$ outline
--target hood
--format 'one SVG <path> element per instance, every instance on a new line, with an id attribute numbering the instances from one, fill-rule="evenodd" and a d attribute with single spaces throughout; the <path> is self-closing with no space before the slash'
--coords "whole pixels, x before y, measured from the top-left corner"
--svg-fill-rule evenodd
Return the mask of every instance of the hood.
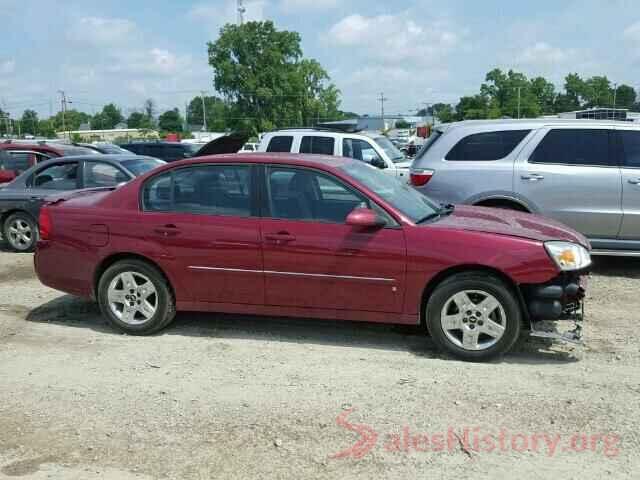
<path id="1" fill-rule="evenodd" d="M 525 238 L 540 241 L 562 240 L 577 243 L 589 249 L 590 245 L 588 241 L 584 236 L 561 223 L 538 215 L 497 208 L 462 206 L 457 204 L 453 213 L 429 225 L 431 227 L 464 230 L 497 234 Z"/>
<path id="2" fill-rule="evenodd" d="M 240 133 L 232 133 L 232 134 L 221 136 L 201 147 L 193 157 L 197 157 L 211 155 L 237 153 L 248 140 L 250 136 Z"/>

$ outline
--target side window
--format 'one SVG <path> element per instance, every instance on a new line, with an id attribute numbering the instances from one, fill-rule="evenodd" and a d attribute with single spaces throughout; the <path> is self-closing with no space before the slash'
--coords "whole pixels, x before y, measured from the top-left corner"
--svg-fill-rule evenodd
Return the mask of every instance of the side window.
<path id="1" fill-rule="evenodd" d="M 172 211 L 186 213 L 247 217 L 251 215 L 251 173 L 250 166 L 244 165 L 227 166 L 223 165 L 210 165 L 178 169 L 172 175 L 166 174 L 150 179 L 143 189 L 143 205 L 145 210 L 158 211 Z"/>
<path id="2" fill-rule="evenodd" d="M 601 129 L 552 129 L 546 134 L 529 159 L 529 163 L 543 163 L 573 165 L 608 166 L 615 165 L 615 159 L 609 157 L 609 131 Z"/>
<path id="3" fill-rule="evenodd" d="M 355 192 L 330 176 L 303 169 L 294 169 L 273 167 L 268 169 L 267 181 L 271 217 L 283 219 L 317 221 L 335 223 L 344 223 L 347 216 L 353 209 L 361 205 L 368 205 L 366 198 Z"/>
<path id="4" fill-rule="evenodd" d="M 34 154 L 27 152 L 10 152 L 9 150 L 4 170 L 10 170 L 16 172 L 16 175 L 20 174 L 27 170 L 31 165 L 31 159 L 34 158 Z"/>
<path id="5" fill-rule="evenodd" d="M 334 149 L 335 141 L 333 137 L 311 136 L 306 136 L 302 138 L 299 153 L 319 154 L 330 155 L 334 155 Z"/>
<path id="6" fill-rule="evenodd" d="M 171 186 L 172 180 L 171 171 L 151 178 L 145 184 L 142 191 L 143 199 L 143 209 L 149 211 L 167 212 L 171 210 Z"/>
<path id="7" fill-rule="evenodd" d="M 623 165 L 627 167 L 640 168 L 640 131 L 633 131 L 623 130 L 619 132 L 621 138 L 624 155 Z"/>
<path id="8" fill-rule="evenodd" d="M 468 135 L 460 140 L 446 155 L 445 159 L 449 161 L 489 161 L 498 160 L 507 157 L 525 137 L 529 134 L 530 130 L 509 130 L 505 131 L 486 132 Z"/>
<path id="9" fill-rule="evenodd" d="M 104 187 L 114 186 L 128 180 L 128 176 L 124 174 L 121 170 L 114 166 L 103 162 L 85 162 L 83 172 L 83 184 L 85 188 Z"/>
<path id="10" fill-rule="evenodd" d="M 167 161 L 181 160 L 182 159 L 189 158 L 191 155 L 186 149 L 180 146 L 176 145 L 169 145 L 165 147 L 165 157 Z"/>
<path id="11" fill-rule="evenodd" d="M 35 174 L 30 184 L 35 188 L 58 190 L 72 190 L 78 188 L 77 177 L 79 165 L 76 161 L 72 163 L 56 164 L 47 167 Z"/>
<path id="12" fill-rule="evenodd" d="M 382 160 L 373 146 L 369 143 L 360 139 L 345 138 L 343 141 L 343 156 L 363 161 L 367 163 L 374 163 Z"/>
<path id="13" fill-rule="evenodd" d="M 293 143 L 293 136 L 273 136 L 270 140 L 266 151 L 274 153 L 278 152 L 282 152 L 287 153 L 291 152 L 291 148 Z"/>

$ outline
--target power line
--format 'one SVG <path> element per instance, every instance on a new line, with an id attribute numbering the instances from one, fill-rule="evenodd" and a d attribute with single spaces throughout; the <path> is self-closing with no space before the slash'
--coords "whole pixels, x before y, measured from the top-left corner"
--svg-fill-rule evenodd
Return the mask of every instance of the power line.
<path id="1" fill-rule="evenodd" d="M 387 99 L 389 98 L 385 97 L 383 92 L 381 92 L 380 95 L 381 96 L 377 99 L 380 101 L 381 105 L 381 117 L 383 124 L 384 122 L 384 118 L 385 114 L 384 107 L 384 103 L 389 100 Z"/>

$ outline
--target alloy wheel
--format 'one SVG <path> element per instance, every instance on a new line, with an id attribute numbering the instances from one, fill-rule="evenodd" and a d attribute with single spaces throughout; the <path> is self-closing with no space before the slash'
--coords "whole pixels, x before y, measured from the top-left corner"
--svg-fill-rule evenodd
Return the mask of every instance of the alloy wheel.
<path id="1" fill-rule="evenodd" d="M 32 245 L 34 233 L 29 223 L 25 220 L 21 218 L 15 218 L 9 225 L 7 229 L 8 240 L 12 247 L 18 250 L 26 250 Z"/>
<path id="2" fill-rule="evenodd" d="M 505 332 L 507 324 L 507 319 L 504 307 L 492 294 L 479 290 L 463 290 L 451 296 L 445 303 L 441 311 L 440 322 L 446 338 L 455 345 L 466 350 L 475 351 L 485 350 L 492 347 L 501 339 Z"/>
<path id="3" fill-rule="evenodd" d="M 129 325 L 140 325 L 145 323 L 151 319 L 155 314 L 158 308 L 159 299 L 156 288 L 149 278 L 137 272 L 132 271 L 128 271 L 119 274 L 110 282 L 107 293 L 107 299 L 110 310 L 115 316 L 123 322 Z"/>

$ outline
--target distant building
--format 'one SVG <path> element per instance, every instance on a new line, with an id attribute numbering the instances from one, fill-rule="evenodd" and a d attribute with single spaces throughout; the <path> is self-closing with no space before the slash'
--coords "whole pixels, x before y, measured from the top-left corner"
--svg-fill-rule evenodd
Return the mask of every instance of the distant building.
<path id="1" fill-rule="evenodd" d="M 381 131 L 390 129 L 395 127 L 396 122 L 403 121 L 409 124 L 411 129 L 427 123 L 432 123 L 432 117 L 427 118 L 418 116 L 398 115 L 385 115 L 384 119 L 380 116 L 374 116 L 365 115 L 355 118 L 337 121 L 321 122 L 316 125 L 318 127 L 357 131 Z"/>
<path id="2" fill-rule="evenodd" d="M 556 116 L 559 118 L 574 119 L 612 120 L 624 121 L 631 122 L 640 122 L 640 112 L 631 112 L 627 109 L 617 108 L 592 108 L 590 109 L 560 113 Z"/>
<path id="3" fill-rule="evenodd" d="M 125 140 L 150 138 L 155 139 L 159 138 L 158 133 L 154 130 L 119 128 L 114 129 L 100 130 L 83 129 L 74 131 L 62 132 L 57 132 L 56 135 L 60 138 L 65 138 L 80 137 L 81 140 L 87 142 L 96 141 L 113 142 L 117 139 L 127 139 Z"/>

